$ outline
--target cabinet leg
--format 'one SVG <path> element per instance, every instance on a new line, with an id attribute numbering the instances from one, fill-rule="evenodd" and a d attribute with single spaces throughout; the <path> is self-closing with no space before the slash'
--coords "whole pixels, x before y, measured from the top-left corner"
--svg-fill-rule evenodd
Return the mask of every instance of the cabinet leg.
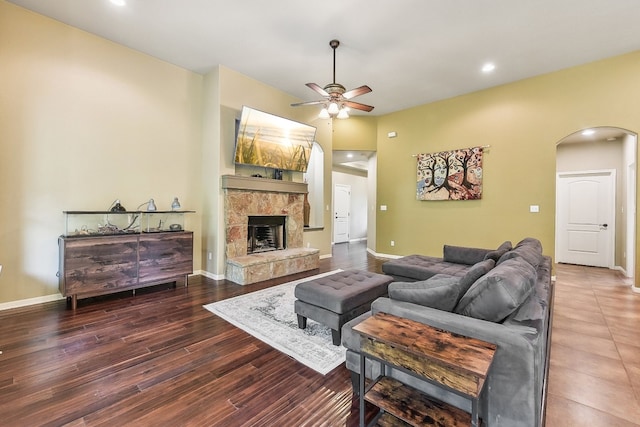
<path id="1" fill-rule="evenodd" d="M 71 297 L 71 306 L 72 310 L 76 310 L 77 306 L 77 294 L 73 294 Z"/>

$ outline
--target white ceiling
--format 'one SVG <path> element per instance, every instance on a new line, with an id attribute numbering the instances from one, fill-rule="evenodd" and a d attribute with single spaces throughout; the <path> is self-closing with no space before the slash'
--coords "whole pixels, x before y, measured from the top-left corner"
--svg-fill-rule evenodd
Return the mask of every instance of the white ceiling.
<path id="1" fill-rule="evenodd" d="M 116 7 L 107 0 L 12 0 L 11 2 L 198 73 L 205 73 L 220 64 L 307 101 L 319 99 L 317 95 L 303 84 L 311 82 L 324 86 L 332 80 L 332 52 L 328 42 L 335 37 L 341 41 L 337 54 L 336 81 L 350 89 L 367 83 L 374 91 L 354 100 L 376 106 L 371 115 L 379 115 L 640 49 L 640 0 L 324 0 L 320 2 L 293 0 L 127 0 L 126 7 Z M 478 71 L 485 61 L 494 61 L 497 69 L 489 76 Z"/>

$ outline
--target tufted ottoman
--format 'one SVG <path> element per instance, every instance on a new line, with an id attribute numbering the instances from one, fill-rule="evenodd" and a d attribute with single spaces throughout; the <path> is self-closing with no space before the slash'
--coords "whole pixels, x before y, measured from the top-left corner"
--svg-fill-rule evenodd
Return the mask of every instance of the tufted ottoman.
<path id="1" fill-rule="evenodd" d="M 305 329 L 307 318 L 312 319 L 331 328 L 333 345 L 341 345 L 341 329 L 343 325 L 361 314 L 370 310 L 371 303 L 378 297 L 386 295 L 388 286 L 394 279 L 390 276 L 357 270 L 347 270 L 296 285 L 294 294 L 297 299 L 294 304 L 294 308 L 297 315 L 299 328 Z"/>

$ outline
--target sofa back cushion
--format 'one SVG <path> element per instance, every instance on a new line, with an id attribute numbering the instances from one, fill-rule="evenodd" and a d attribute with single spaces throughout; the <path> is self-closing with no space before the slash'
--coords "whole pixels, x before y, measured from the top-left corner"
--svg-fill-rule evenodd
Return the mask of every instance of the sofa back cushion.
<path id="1" fill-rule="evenodd" d="M 500 322 L 519 307 L 532 291 L 536 278 L 536 270 L 521 257 L 506 260 L 476 281 L 462 297 L 454 310 L 456 313 L 484 320 L 495 322 Z"/>
<path id="2" fill-rule="evenodd" d="M 388 288 L 388 294 L 390 299 L 408 302 L 441 310 L 451 312 L 456 305 L 461 293 L 460 290 L 460 278 L 442 274 L 438 274 L 424 281 L 408 282 L 392 282 Z"/>
<path id="3" fill-rule="evenodd" d="M 499 250 L 511 250 L 513 247 L 512 242 L 510 241 L 505 241 L 496 249 Z"/>
<path id="4" fill-rule="evenodd" d="M 497 262 L 498 265 L 509 259 L 520 257 L 524 258 L 525 260 L 535 268 L 542 262 L 543 258 L 541 244 L 539 240 L 532 238 L 526 238 L 520 242 L 511 250 L 502 255 Z"/>
<path id="5" fill-rule="evenodd" d="M 470 268 L 467 272 L 460 280 L 460 285 L 459 287 L 460 293 L 456 301 L 456 305 L 459 300 L 469 289 L 477 280 L 492 270 L 495 265 L 495 261 L 492 259 L 487 259 L 477 263 Z"/>

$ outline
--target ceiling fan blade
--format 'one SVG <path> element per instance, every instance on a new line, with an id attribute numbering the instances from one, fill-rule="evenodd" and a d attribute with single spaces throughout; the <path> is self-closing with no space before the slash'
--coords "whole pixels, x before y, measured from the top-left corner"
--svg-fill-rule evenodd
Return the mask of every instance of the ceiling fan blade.
<path id="1" fill-rule="evenodd" d="M 312 105 L 323 104 L 327 102 L 326 100 L 320 100 L 316 101 L 312 101 L 289 104 L 292 106 L 301 106 Z"/>
<path id="2" fill-rule="evenodd" d="M 362 95 L 368 93 L 372 91 L 372 89 L 366 85 L 363 85 L 363 86 L 350 90 L 346 92 L 342 95 L 345 99 L 350 99 L 354 97 Z"/>
<path id="3" fill-rule="evenodd" d="M 351 108 L 360 110 L 368 112 L 372 111 L 375 107 L 351 101 L 344 101 L 343 104 Z"/>
<path id="4" fill-rule="evenodd" d="M 318 93 L 323 96 L 328 97 L 330 96 L 328 92 L 326 92 L 323 88 L 318 85 L 314 83 L 306 83 L 306 87 L 307 86 Z"/>

